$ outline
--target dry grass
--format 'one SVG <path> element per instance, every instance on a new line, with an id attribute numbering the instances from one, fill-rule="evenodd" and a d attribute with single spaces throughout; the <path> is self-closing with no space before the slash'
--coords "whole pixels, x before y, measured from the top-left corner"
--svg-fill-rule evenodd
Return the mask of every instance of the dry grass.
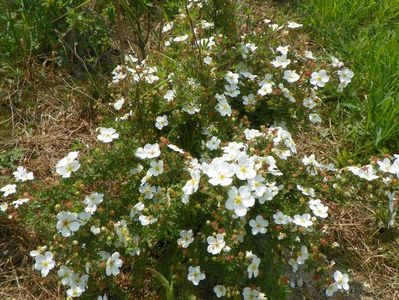
<path id="1" fill-rule="evenodd" d="M 4 218 L 0 218 L 0 299 L 13 299 L 17 300 L 34 299 L 61 299 L 60 291 L 58 288 L 57 281 L 54 277 L 42 278 L 38 274 L 33 268 L 33 260 L 27 254 L 38 245 L 39 241 L 37 237 L 33 231 L 29 231 L 26 227 L 14 221 Z"/>
<path id="2" fill-rule="evenodd" d="M 341 205 L 334 203 L 330 203 L 331 216 L 329 230 L 333 235 L 340 246 L 335 254 L 337 263 L 342 265 L 350 270 L 351 275 L 355 282 L 354 287 L 355 294 L 359 293 L 361 297 L 356 299 L 399 299 L 399 259 L 397 256 L 397 250 L 399 245 L 398 230 L 380 231 L 375 224 L 375 218 L 374 208 L 370 205 L 363 201 L 355 202 L 345 205 Z"/>
<path id="3" fill-rule="evenodd" d="M 102 99 L 94 99 L 90 94 L 91 86 L 86 83 L 76 84 L 72 79 L 62 72 L 54 72 L 51 67 L 31 66 L 44 74 L 44 78 L 34 78 L 31 69 L 18 84 L 11 83 L 5 87 L 6 97 L 2 103 L 7 105 L 5 113 L 7 118 L 3 120 L 1 126 L 9 132 L 2 131 L 0 138 L 0 149 L 4 151 L 15 149 L 24 149 L 24 154 L 19 163 L 34 171 L 36 179 L 49 180 L 56 162 L 70 151 L 71 145 L 78 143 L 84 145 L 93 145 L 93 134 L 96 118 L 95 114 L 89 115 L 94 103 L 101 102 Z M 40 239 L 35 233 L 16 221 L 0 216 L 0 299 L 13 299 L 17 300 L 34 299 L 62 299 L 62 293 L 55 276 L 41 277 L 39 273 L 33 269 L 33 260 L 29 256 L 29 252 L 41 243 Z M 11 175 L 11 170 L 3 169 L 1 173 L 5 175 Z"/>
<path id="4" fill-rule="evenodd" d="M 77 83 L 74 79 L 60 71 L 55 72 L 51 67 L 36 66 L 43 75 L 38 79 L 34 79 L 28 76 L 24 79 L 25 83 L 21 85 L 10 84 L 7 88 L 7 97 L 2 102 L 7 104 L 7 119 L 3 121 L 3 127 L 8 126 L 9 134 L 0 135 L 0 145 L 2 149 L 24 149 L 25 153 L 20 162 L 34 171 L 38 178 L 44 179 L 49 176 L 49 172 L 60 158 L 69 152 L 72 144 L 93 145 L 93 132 L 96 120 L 95 106 L 104 100 L 100 97 L 94 98 L 93 94 L 103 94 L 95 90 L 97 82 L 85 81 Z M 106 81 L 98 83 L 106 88 Z"/>

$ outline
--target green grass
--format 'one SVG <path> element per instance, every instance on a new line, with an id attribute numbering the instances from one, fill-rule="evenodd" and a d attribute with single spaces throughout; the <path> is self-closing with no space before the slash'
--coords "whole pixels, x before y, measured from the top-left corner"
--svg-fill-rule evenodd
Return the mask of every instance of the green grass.
<path id="1" fill-rule="evenodd" d="M 348 133 L 348 139 L 352 139 L 355 146 L 354 153 L 358 155 L 370 155 L 387 149 L 393 153 L 399 149 L 399 1 L 381 0 L 297 0 L 294 6 L 297 11 L 304 16 L 304 22 L 314 33 L 313 38 L 327 48 L 328 53 L 335 54 L 345 62 L 350 62 L 355 74 L 354 81 L 345 97 L 340 98 L 340 106 L 351 111 L 349 124 L 348 128 L 353 128 Z"/>

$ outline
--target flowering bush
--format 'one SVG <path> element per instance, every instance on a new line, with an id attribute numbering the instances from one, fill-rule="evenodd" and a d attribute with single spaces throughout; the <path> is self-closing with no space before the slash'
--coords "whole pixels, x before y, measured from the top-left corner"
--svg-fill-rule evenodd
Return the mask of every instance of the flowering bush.
<path id="1" fill-rule="evenodd" d="M 333 89 L 343 90 L 354 74 L 334 57 L 331 64 L 315 57 L 309 50 L 288 46 L 301 26 L 297 23 L 275 24 L 268 20 L 255 21 L 252 29 L 235 41 L 215 33 L 214 24 L 207 19 L 206 8 L 198 1 L 192 1 L 176 20 L 165 25 L 163 29 L 166 39 L 162 53 L 155 52 L 143 62 L 130 55 L 126 65 L 115 68 L 110 88 L 115 96 L 112 114 L 104 107 L 104 127 L 98 128 L 98 147 L 83 154 L 75 150 L 59 161 L 54 170 L 60 177 L 53 185 L 33 190 L 29 207 L 25 207 L 26 221 L 48 238 L 47 244 L 31 252 L 35 268 L 44 276 L 57 273 L 68 297 L 95 296 L 100 298 L 125 299 L 130 292 L 143 286 L 154 275 L 168 299 L 188 299 L 192 294 L 204 299 L 226 297 L 250 299 L 282 299 L 289 288 L 305 285 L 315 286 L 324 296 L 331 296 L 339 290 L 349 291 L 349 276 L 336 269 L 324 254 L 334 241 L 324 237 L 323 220 L 329 216 L 326 200 L 335 198 L 334 193 L 343 175 L 333 166 L 317 162 L 314 155 L 299 155 L 294 141 L 287 128 L 294 128 L 296 122 L 305 122 L 312 126 L 323 121 L 316 110 L 321 104 L 321 97 Z M 22 167 L 16 171 L 15 179 L 23 181 L 34 177 Z M 16 193 L 16 184 L 8 184 L 1 189 L 5 197 Z M 6 200 L 0 205 L 3 211 L 9 210 Z M 360 176 L 359 170 L 368 171 L 353 167 L 348 169 Z"/>

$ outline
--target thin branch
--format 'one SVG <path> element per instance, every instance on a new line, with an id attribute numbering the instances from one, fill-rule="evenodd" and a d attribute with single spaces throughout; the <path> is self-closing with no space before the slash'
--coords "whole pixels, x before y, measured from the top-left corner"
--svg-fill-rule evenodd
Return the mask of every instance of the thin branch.
<path id="1" fill-rule="evenodd" d="M 202 52 L 199 44 L 198 41 L 195 31 L 194 25 L 190 14 L 188 8 L 187 4 L 185 4 L 185 11 L 186 9 L 187 16 L 189 20 L 190 26 L 195 42 L 197 48 L 199 52 L 199 57 L 201 69 L 203 67 L 202 62 Z"/>
<path id="2" fill-rule="evenodd" d="M 119 40 L 120 48 L 121 64 L 125 64 L 125 52 L 123 40 L 123 34 L 124 30 L 121 11 L 120 4 L 120 0 L 116 0 L 115 5 L 117 20 L 117 31 Z"/>

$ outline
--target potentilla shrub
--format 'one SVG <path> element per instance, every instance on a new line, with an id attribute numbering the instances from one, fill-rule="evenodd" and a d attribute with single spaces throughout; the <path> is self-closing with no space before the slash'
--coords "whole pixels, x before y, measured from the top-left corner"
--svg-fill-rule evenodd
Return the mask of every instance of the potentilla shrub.
<path id="1" fill-rule="evenodd" d="M 49 186 L 33 189 L 31 200 L 18 200 L 20 204 L 30 202 L 19 215 L 24 213 L 26 222 L 42 233 L 48 240 L 46 244 L 31 252 L 35 268 L 44 276 L 58 276 L 68 298 L 83 297 L 105 299 L 126 299 L 150 280 L 158 284 L 154 289 L 169 299 L 210 298 L 282 299 L 290 288 L 312 285 L 323 295 L 331 296 L 339 290 L 349 291 L 349 276 L 334 266 L 324 254 L 334 241 L 324 238 L 323 220 L 329 216 L 327 204 L 333 184 L 337 171 L 334 166 L 321 164 L 311 155 L 299 154 L 288 128 L 298 122 L 316 124 L 323 122 L 317 111 L 323 95 L 334 89 L 343 90 L 354 74 L 334 57 L 331 63 L 317 58 L 308 50 L 287 44 L 294 41 L 302 25 L 294 22 L 279 24 L 264 19 L 254 23 L 238 41 L 233 41 L 220 34 L 204 13 L 201 2 L 195 0 L 171 22 L 162 27 L 163 41 L 162 52 L 154 52 L 144 61 L 138 61 L 133 54 L 127 56 L 127 64 L 115 68 L 110 88 L 116 97 L 111 109 L 104 107 L 103 125 L 97 129 L 98 147 L 85 152 L 72 151 L 59 161 L 55 168 L 58 179 Z M 0 189 L 6 197 L 16 193 L 16 185 L 10 184 Z M 32 179 L 22 166 L 16 178 Z M 6 212 L 11 209 L 5 200 L 0 208 Z"/>

